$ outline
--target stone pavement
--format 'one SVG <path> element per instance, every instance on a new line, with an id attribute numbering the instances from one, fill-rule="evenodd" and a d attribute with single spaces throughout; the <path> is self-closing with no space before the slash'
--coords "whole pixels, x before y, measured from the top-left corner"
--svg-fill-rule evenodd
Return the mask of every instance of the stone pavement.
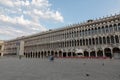
<path id="1" fill-rule="evenodd" d="M 53 62 L 51 62 L 47 59 L 27 59 L 23 58 L 20 60 L 17 58 L 6 58 L 2 57 L 4 58 L 0 58 L 0 80 L 120 80 L 120 60 L 112 60 L 92 59 L 55 59 L 55 61 Z"/>

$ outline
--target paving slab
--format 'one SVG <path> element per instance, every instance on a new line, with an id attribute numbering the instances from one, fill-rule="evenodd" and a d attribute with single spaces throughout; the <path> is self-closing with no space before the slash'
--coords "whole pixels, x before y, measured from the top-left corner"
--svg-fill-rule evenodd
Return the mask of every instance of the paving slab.
<path id="1" fill-rule="evenodd" d="M 50 59 L 33 59 L 35 58 L 30 59 L 22 58 L 20 61 L 20 59 L 16 57 L 12 58 L 13 57 L 6 58 L 8 57 L 2 57 L 4 58 L 0 58 L 0 80 L 120 80 L 120 60 L 116 60 L 112 59 L 113 60 L 107 59 L 73 59 L 56 59 L 52 62 L 48 60 Z"/>

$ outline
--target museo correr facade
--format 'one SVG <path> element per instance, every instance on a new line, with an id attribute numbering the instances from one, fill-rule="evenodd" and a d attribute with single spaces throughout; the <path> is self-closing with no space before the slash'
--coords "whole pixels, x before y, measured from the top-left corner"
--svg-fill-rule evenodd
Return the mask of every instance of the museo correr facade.
<path id="1" fill-rule="evenodd" d="M 4 44 L 4 55 L 15 55 L 20 54 L 18 55 L 23 55 L 27 58 L 44 58 L 50 55 L 54 55 L 56 57 L 69 57 L 94 58 L 120 58 L 120 14 L 116 14 L 118 15 L 112 15 L 108 17 L 105 17 L 94 20 L 89 20 L 83 23 L 70 25 L 63 28 L 41 32 L 37 34 L 34 34 L 29 36 L 25 36 L 11 40 L 5 41 Z"/>

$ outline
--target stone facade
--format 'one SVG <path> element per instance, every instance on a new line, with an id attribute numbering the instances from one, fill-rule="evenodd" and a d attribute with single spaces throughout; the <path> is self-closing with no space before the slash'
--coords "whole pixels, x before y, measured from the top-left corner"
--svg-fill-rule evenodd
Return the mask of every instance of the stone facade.
<path id="1" fill-rule="evenodd" d="M 102 58 L 106 57 L 111 58 L 120 58 L 120 14 L 112 16 L 109 17 L 106 17 L 94 20 L 89 20 L 83 23 L 70 25 L 63 28 L 52 30 L 47 31 L 32 35 L 18 38 L 12 40 L 6 41 L 5 40 L 4 47 L 5 45 L 4 51 L 4 55 L 11 54 L 19 54 L 20 42 L 23 41 L 24 41 L 24 56 L 26 56 L 28 58 L 44 58 L 50 55 L 53 55 L 57 57 L 77 57 L 96 58 Z"/>
<path id="2" fill-rule="evenodd" d="M 0 40 L 0 56 L 3 56 L 4 46 L 4 41 Z"/>

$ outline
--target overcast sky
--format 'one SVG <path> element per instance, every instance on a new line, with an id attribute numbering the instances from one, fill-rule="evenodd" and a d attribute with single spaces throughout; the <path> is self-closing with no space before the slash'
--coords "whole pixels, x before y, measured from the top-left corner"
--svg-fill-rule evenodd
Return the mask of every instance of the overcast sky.
<path id="1" fill-rule="evenodd" d="M 37 33 L 43 31 L 45 31 L 51 29 L 60 28 L 68 25 L 85 21 L 89 19 L 93 19 L 109 15 L 117 13 L 117 14 L 120 13 L 120 0 L 0 0 L 0 40 L 5 40 L 12 39 L 17 37 L 24 36 Z"/>

